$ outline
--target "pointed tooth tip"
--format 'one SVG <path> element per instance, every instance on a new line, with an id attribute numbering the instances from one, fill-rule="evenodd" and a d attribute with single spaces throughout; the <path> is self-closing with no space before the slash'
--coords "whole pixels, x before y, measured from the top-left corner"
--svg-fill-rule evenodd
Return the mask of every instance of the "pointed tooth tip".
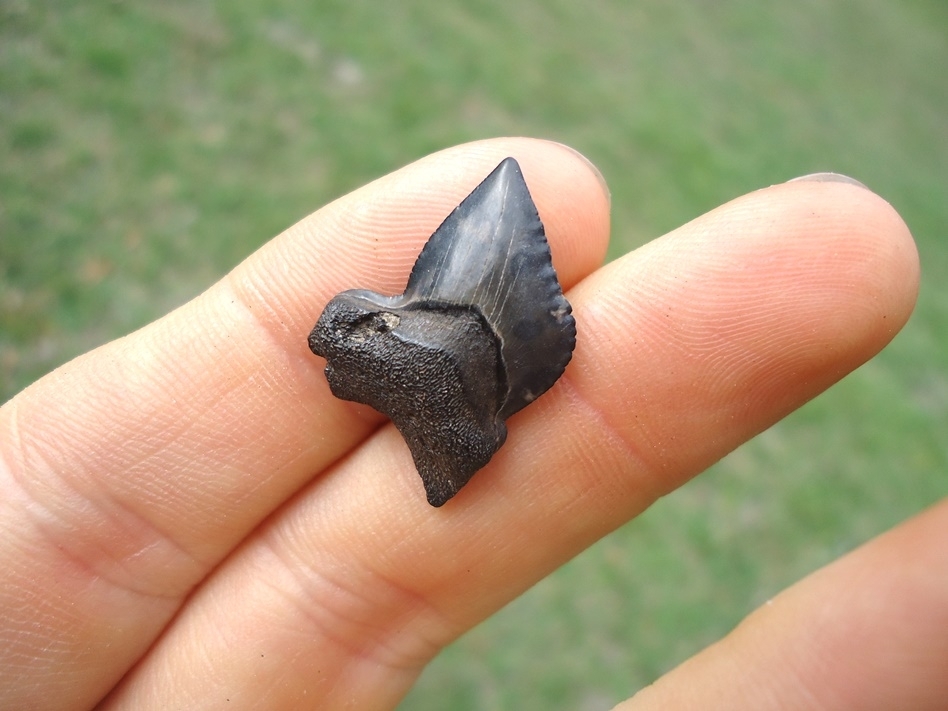
<path id="1" fill-rule="evenodd" d="M 497 177 L 502 177 L 509 180 L 510 176 L 517 175 L 522 176 L 522 171 L 516 159 L 512 157 L 505 157 L 491 173 Z"/>
<path id="2" fill-rule="evenodd" d="M 512 157 L 507 157 L 503 162 L 506 167 L 511 170 L 518 174 L 522 175 L 522 169 L 519 163 L 516 159 Z"/>

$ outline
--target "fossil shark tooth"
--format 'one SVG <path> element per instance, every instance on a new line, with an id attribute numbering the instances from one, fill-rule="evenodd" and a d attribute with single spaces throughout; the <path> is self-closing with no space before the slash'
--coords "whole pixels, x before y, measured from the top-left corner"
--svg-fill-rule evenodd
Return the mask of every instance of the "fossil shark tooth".
<path id="1" fill-rule="evenodd" d="M 508 157 L 441 223 L 419 255 L 403 294 L 389 297 L 365 290 L 348 290 L 331 299 L 308 337 L 312 352 L 327 359 L 326 377 L 336 397 L 368 404 L 389 417 L 406 440 L 432 506 L 440 506 L 454 496 L 503 444 L 507 434 L 505 420 L 548 390 L 559 378 L 571 358 L 576 336 L 575 321 L 555 273 L 544 229 L 517 162 Z"/>

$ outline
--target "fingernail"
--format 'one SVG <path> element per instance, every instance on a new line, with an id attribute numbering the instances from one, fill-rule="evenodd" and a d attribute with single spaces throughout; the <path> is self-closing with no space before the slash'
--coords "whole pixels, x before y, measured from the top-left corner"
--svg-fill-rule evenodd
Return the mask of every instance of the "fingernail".
<path id="1" fill-rule="evenodd" d="M 786 182 L 832 182 L 852 184 L 868 190 L 869 189 L 866 185 L 855 179 L 839 173 L 829 172 L 818 172 L 794 178 Z"/>
<path id="2" fill-rule="evenodd" d="M 602 189 L 605 194 L 610 205 L 611 205 L 611 193 L 608 184 L 600 171 L 592 161 L 576 149 L 566 144 L 555 141 L 551 142 L 565 149 L 579 158 L 585 163 L 597 179 Z"/>

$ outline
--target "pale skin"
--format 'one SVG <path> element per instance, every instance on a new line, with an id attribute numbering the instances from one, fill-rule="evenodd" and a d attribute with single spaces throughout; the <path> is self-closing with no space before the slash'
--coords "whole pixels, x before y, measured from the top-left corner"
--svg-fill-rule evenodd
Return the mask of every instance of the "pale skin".
<path id="1" fill-rule="evenodd" d="M 602 268 L 609 230 L 609 198 L 597 173 L 579 155 L 555 143 L 506 138 L 461 146 L 428 157 L 334 202 L 278 236 L 197 299 L 149 326 L 64 365 L 4 405 L 0 418 L 0 709 L 391 709 L 438 650 L 576 554 L 870 358 L 898 332 L 911 312 L 918 288 L 919 262 L 910 233 L 890 205 L 867 189 L 846 182 L 809 180 L 776 185 L 736 199 Z M 328 299 L 347 287 L 399 294 L 419 249 L 440 221 L 503 157 L 518 158 L 547 229 L 556 268 L 573 306 L 579 333 L 574 360 L 554 389 L 509 421 L 509 440 L 494 460 L 442 509 L 429 508 L 406 446 L 377 412 L 333 398 L 305 337 Z M 660 709 L 797 710 L 944 709 L 948 693 L 948 503 L 939 504 L 795 585 L 749 616 L 735 631 L 618 707 L 625 711 Z"/>

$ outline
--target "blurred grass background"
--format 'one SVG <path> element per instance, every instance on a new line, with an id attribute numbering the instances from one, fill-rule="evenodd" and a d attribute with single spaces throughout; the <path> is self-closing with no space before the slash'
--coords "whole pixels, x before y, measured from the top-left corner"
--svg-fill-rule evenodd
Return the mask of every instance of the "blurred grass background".
<path id="1" fill-rule="evenodd" d="M 923 258 L 923 291 L 911 324 L 881 356 L 572 562 L 445 651 L 426 672 L 402 709 L 606 709 L 728 630 L 747 612 L 789 583 L 948 493 L 948 79 L 948 5 L 938 0 L 766 3 L 729 0 L 714 3 L 606 0 L 485 0 L 383 3 L 362 0 L 193 2 L 0 0 L 0 402 L 68 358 L 151 320 L 198 293 L 272 235 L 338 195 L 438 148 L 487 136 L 519 134 L 548 137 L 571 144 L 597 162 L 613 189 L 613 258 L 733 197 L 804 173 L 831 169 L 855 176 L 894 203 L 913 230 Z"/>

